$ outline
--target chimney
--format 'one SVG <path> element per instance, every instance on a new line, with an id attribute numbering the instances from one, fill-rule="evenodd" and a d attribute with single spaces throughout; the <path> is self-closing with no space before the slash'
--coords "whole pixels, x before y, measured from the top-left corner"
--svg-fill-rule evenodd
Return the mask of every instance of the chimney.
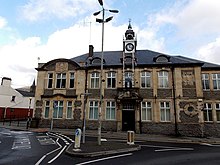
<path id="1" fill-rule="evenodd" d="M 7 77 L 3 77 L 2 80 L 1 84 L 2 86 L 6 86 L 10 87 L 11 85 L 11 83 L 12 79 Z"/>
<path id="2" fill-rule="evenodd" d="M 93 45 L 89 45 L 89 57 L 93 57 L 93 49 L 94 49 Z"/>

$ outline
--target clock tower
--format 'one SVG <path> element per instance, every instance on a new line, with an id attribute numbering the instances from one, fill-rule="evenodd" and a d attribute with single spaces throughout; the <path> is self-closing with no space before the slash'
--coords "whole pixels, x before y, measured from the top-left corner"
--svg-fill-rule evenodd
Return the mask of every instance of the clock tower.
<path id="1" fill-rule="evenodd" d="M 126 30 L 125 35 L 123 41 L 123 59 L 122 57 L 123 65 L 123 87 L 126 88 L 130 88 L 134 87 L 134 72 L 136 61 L 135 55 L 136 49 L 136 47 L 137 43 L 135 34 L 129 21 L 128 29 Z"/>

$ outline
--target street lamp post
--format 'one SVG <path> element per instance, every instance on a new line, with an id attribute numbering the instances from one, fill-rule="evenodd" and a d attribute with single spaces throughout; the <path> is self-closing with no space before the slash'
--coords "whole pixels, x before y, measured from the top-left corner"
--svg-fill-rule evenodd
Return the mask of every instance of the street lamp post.
<path id="1" fill-rule="evenodd" d="M 29 103 L 28 116 L 26 128 L 27 130 L 29 128 L 29 124 L 31 117 L 30 118 L 31 111 L 30 113 L 31 105 L 32 98 L 30 96 L 29 101 Z"/>
<path id="2" fill-rule="evenodd" d="M 85 143 L 85 138 L 86 124 L 86 106 L 87 98 L 90 94 L 91 96 L 91 93 L 81 93 L 83 94 L 80 94 L 84 96 L 83 111 L 83 136 L 82 143 Z"/>
<path id="3" fill-rule="evenodd" d="M 103 59 L 104 49 L 103 51 L 104 45 L 104 23 L 106 23 L 112 20 L 113 16 L 109 17 L 106 20 L 105 17 L 105 11 L 107 11 L 113 13 L 117 13 L 120 11 L 116 10 L 108 10 L 103 7 L 103 2 L 102 0 L 98 0 L 100 5 L 102 8 L 103 9 L 99 11 L 94 13 L 93 15 L 96 16 L 102 12 L 102 19 L 100 19 L 96 18 L 96 22 L 101 23 L 102 23 L 102 38 L 101 55 L 101 66 L 100 83 L 100 101 L 99 106 L 98 123 L 98 145 L 101 145 L 101 124 L 102 108 L 103 97 L 102 90 L 103 74 Z"/>

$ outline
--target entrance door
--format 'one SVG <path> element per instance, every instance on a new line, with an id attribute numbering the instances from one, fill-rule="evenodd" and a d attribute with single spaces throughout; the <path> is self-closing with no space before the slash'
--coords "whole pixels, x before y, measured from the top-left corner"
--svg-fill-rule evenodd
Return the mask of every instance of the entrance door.
<path id="1" fill-rule="evenodd" d="M 122 130 L 125 131 L 132 130 L 130 131 L 135 131 L 135 115 L 134 104 L 130 103 L 125 103 L 123 104 L 122 117 Z"/>

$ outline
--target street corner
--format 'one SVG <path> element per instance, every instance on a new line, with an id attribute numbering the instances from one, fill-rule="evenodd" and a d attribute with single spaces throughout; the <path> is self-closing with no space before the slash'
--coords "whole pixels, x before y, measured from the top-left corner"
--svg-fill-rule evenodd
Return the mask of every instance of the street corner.
<path id="1" fill-rule="evenodd" d="M 49 131 L 49 129 L 47 128 L 34 128 L 36 129 L 31 129 L 32 132 L 35 132 L 40 133 L 38 132 L 44 133 Z"/>
<path id="2" fill-rule="evenodd" d="M 112 142 L 106 141 L 108 142 L 102 142 L 102 144 L 100 145 L 96 144 L 98 143 L 93 141 L 89 141 L 84 144 L 81 144 L 80 148 L 74 148 L 74 144 L 69 145 L 67 149 L 66 150 L 66 154 L 76 157 L 91 157 L 111 155 L 122 153 L 134 152 L 137 151 L 141 150 L 141 146 L 139 145 L 134 144 L 130 145 L 126 143 L 118 142 Z"/>

